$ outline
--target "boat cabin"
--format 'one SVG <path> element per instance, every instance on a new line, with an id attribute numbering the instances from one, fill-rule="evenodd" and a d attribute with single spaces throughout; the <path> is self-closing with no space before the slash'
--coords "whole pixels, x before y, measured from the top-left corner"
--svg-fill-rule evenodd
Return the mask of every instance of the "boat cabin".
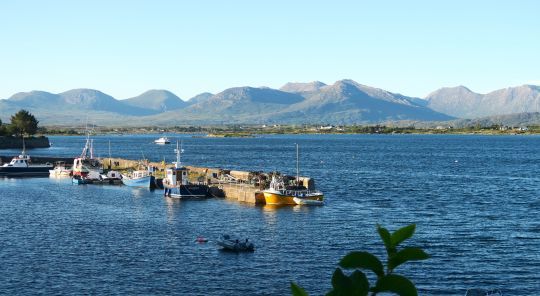
<path id="1" fill-rule="evenodd" d="M 15 157 L 11 160 L 9 164 L 5 164 L 2 166 L 7 167 L 28 167 L 30 161 L 30 157 L 29 156 L 25 154 L 22 154 L 17 157 Z"/>
<path id="2" fill-rule="evenodd" d="M 170 168 L 166 170 L 166 178 L 168 181 L 168 185 L 174 187 L 181 185 L 187 185 L 189 184 L 188 179 L 188 171 L 186 167 L 177 167 L 179 168 L 173 167 L 175 168 Z"/>

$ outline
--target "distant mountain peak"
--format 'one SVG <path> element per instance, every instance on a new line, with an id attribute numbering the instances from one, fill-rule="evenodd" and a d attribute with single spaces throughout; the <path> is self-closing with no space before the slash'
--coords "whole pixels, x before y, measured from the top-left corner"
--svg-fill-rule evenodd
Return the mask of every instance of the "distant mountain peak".
<path id="1" fill-rule="evenodd" d="M 442 88 L 429 94 L 427 98 L 429 107 L 437 111 L 461 118 L 475 118 L 515 113 L 522 113 L 538 111 L 540 104 L 540 88 L 529 85 L 523 85 L 521 86 L 504 88 L 484 94 L 475 93 L 463 86 L 447 88 Z"/>
<path id="2" fill-rule="evenodd" d="M 319 81 L 315 81 L 306 83 L 296 82 L 289 82 L 282 86 L 279 90 L 287 92 L 296 93 L 314 92 L 319 90 L 323 87 L 328 86 L 324 83 Z"/>
<path id="3" fill-rule="evenodd" d="M 206 101 L 211 98 L 214 94 L 207 92 L 203 92 L 191 98 L 186 102 L 191 105 L 194 104 L 200 103 Z"/>
<path id="4" fill-rule="evenodd" d="M 27 99 L 29 97 L 39 97 L 43 98 L 47 97 L 56 96 L 55 94 L 43 91 L 35 90 L 28 92 L 19 92 L 11 96 L 11 97 L 7 99 L 13 101 L 18 101 Z"/>
<path id="5" fill-rule="evenodd" d="M 180 109 L 186 107 L 188 104 L 173 93 L 167 90 L 161 89 L 152 89 L 145 92 L 138 96 L 123 100 L 122 102 L 131 106 L 149 109 L 158 112 L 163 112 Z"/>

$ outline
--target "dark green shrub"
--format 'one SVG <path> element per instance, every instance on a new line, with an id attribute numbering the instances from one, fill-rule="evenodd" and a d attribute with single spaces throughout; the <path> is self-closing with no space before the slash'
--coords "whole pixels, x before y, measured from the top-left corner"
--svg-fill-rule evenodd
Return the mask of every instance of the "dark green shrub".
<path id="1" fill-rule="evenodd" d="M 351 252 L 342 258 L 332 277 L 332 290 L 325 295 L 331 296 L 360 295 L 367 296 L 370 291 L 373 296 L 380 292 L 389 292 L 404 296 L 414 296 L 418 294 L 415 285 L 407 278 L 393 272 L 397 268 L 408 261 L 425 260 L 430 256 L 421 249 L 413 247 L 405 247 L 398 250 L 398 246 L 403 242 L 411 237 L 414 233 L 416 225 L 412 224 L 399 229 L 392 233 L 378 224 L 377 230 L 384 244 L 387 253 L 386 270 L 380 260 L 374 255 L 368 252 L 358 251 Z M 291 291 L 293 296 L 308 296 L 307 292 L 302 288 L 294 283 L 291 283 Z M 362 270 L 367 270 L 372 272 L 378 277 L 374 285 L 371 286 L 365 274 Z M 350 275 L 346 275 L 341 268 L 349 270 L 353 270 Z"/>

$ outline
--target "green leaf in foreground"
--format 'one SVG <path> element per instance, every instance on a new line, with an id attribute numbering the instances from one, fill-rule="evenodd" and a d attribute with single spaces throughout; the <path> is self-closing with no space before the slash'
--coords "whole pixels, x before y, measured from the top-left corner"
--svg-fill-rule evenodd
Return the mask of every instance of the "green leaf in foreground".
<path id="1" fill-rule="evenodd" d="M 342 267 L 346 269 L 356 269 L 358 268 L 363 269 L 367 269 L 372 271 L 379 277 L 384 276 L 384 268 L 382 264 L 379 259 L 375 256 L 368 252 L 359 251 L 355 251 L 348 254 L 343 258 L 341 260 L 339 264 Z"/>
<path id="2" fill-rule="evenodd" d="M 363 272 L 356 270 L 351 274 L 350 278 L 352 282 L 353 288 L 353 295 L 367 296 L 369 291 L 369 284 L 368 280 L 366 276 Z"/>
<path id="3" fill-rule="evenodd" d="M 307 292 L 304 289 L 293 282 L 291 282 L 291 291 L 293 296 L 308 296 Z"/>
<path id="4" fill-rule="evenodd" d="M 393 244 L 392 243 L 391 235 L 387 229 L 379 225 L 377 225 L 377 230 L 381 239 L 383 242 L 385 247 L 388 254 L 389 255 L 395 253 L 395 248 Z"/>
<path id="5" fill-rule="evenodd" d="M 377 292 L 392 292 L 397 294 L 401 296 L 418 296 L 417 290 L 413 283 L 405 277 L 399 275 L 393 274 L 384 276 L 377 281 L 376 286 L 373 290 Z"/>
<path id="6" fill-rule="evenodd" d="M 402 242 L 409 238 L 414 234 L 416 225 L 415 224 L 411 224 L 411 225 L 406 226 L 399 229 L 394 232 L 391 236 L 391 241 L 393 246 L 396 247 Z"/>
<path id="7" fill-rule="evenodd" d="M 388 264 L 388 268 L 391 270 L 408 261 L 424 260 L 429 258 L 429 255 L 419 248 L 415 248 L 409 247 L 411 248 L 405 248 L 401 250 L 392 256 L 391 256 L 389 261 Z"/>
<path id="8" fill-rule="evenodd" d="M 336 268 L 335 272 L 333 273 L 332 280 L 332 285 L 335 291 L 343 290 L 347 290 L 351 285 L 351 281 L 349 277 L 346 276 L 340 268 Z"/>

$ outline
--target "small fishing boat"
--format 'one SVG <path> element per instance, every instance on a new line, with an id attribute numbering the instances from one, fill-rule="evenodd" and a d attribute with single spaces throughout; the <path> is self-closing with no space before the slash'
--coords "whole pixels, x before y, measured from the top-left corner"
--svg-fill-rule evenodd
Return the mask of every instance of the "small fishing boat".
<path id="1" fill-rule="evenodd" d="M 86 141 L 85 145 L 82 152 L 80 156 L 74 159 L 74 162 L 72 168 L 73 172 L 72 175 L 84 177 L 88 179 L 99 179 L 99 175 L 103 173 L 103 167 L 101 163 L 98 159 L 94 158 L 93 151 L 93 140 L 90 139 L 89 134 L 87 134 Z"/>
<path id="2" fill-rule="evenodd" d="M 270 205 L 324 205 L 324 197 L 323 193 L 317 190 L 309 190 L 302 186 L 285 186 L 282 176 L 273 175 L 269 188 L 263 191 L 266 203 Z"/>
<path id="3" fill-rule="evenodd" d="M 172 198 L 183 199 L 200 199 L 208 197 L 209 187 L 205 184 L 191 183 L 188 178 L 188 169 L 181 165 L 180 156 L 183 151 L 179 146 L 177 141 L 177 148 L 175 149 L 176 157 L 176 162 L 174 162 L 174 167 L 166 170 L 166 176 L 163 180 L 164 191 L 164 195 Z"/>
<path id="4" fill-rule="evenodd" d="M 285 185 L 284 177 L 273 173 L 269 188 L 263 191 L 266 204 L 271 205 L 324 205 L 324 196 L 322 192 L 317 190 L 309 190 L 301 184 L 300 186 L 299 167 L 299 150 L 298 145 L 296 145 L 297 159 L 297 169 L 296 184 L 292 186 Z"/>
<path id="5" fill-rule="evenodd" d="M 155 181 L 155 177 L 153 175 L 153 169 L 149 166 L 143 163 L 139 163 L 139 167 L 137 170 L 129 172 L 126 174 L 122 174 L 122 181 L 124 185 L 132 187 L 152 188 Z"/>
<path id="6" fill-rule="evenodd" d="M 121 175 L 119 172 L 111 170 L 105 174 L 98 174 L 95 172 L 91 172 L 85 176 L 77 175 L 73 175 L 72 179 L 72 183 L 80 185 L 88 184 L 101 185 L 122 185 L 122 180 Z"/>
<path id="7" fill-rule="evenodd" d="M 166 144 L 170 144 L 170 140 L 165 136 L 163 137 L 158 138 L 160 139 L 154 140 L 155 145 L 156 144 L 162 145 Z"/>
<path id="8" fill-rule="evenodd" d="M 0 168 L 0 176 L 15 177 L 38 176 L 46 176 L 49 174 L 49 170 L 53 169 L 53 165 L 51 163 L 39 164 L 32 164 L 30 156 L 25 153 L 25 149 L 24 138 L 23 139 L 23 147 L 22 151 L 20 155 L 14 157 L 9 163 L 3 164 Z"/>
<path id="9" fill-rule="evenodd" d="M 57 161 L 55 164 L 54 169 L 50 170 L 49 171 L 49 175 L 52 177 L 68 177 L 72 175 L 72 171 L 71 167 L 67 166 L 65 162 L 63 161 Z"/>
<path id="10" fill-rule="evenodd" d="M 256 249 L 255 248 L 254 244 L 247 239 L 248 238 L 242 239 L 234 238 L 227 234 L 223 234 L 225 235 L 221 235 L 217 241 L 217 244 L 223 248 L 225 250 L 233 251 L 238 252 L 252 252 Z"/>

